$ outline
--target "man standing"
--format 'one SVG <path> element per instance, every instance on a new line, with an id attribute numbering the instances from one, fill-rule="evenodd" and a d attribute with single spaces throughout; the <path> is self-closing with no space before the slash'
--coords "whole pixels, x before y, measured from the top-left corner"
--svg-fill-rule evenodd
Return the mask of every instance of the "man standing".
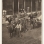
<path id="1" fill-rule="evenodd" d="M 15 28 L 17 29 L 17 36 L 20 37 L 21 35 L 20 30 L 21 32 L 21 25 L 19 20 Z"/>

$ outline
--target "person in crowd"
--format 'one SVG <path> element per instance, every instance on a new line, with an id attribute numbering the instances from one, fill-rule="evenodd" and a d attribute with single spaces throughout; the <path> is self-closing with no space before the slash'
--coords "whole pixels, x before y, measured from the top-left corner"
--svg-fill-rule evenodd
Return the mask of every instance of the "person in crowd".
<path id="1" fill-rule="evenodd" d="M 36 20 L 35 15 L 34 17 L 31 13 L 30 20 L 30 25 L 31 23 L 33 30 L 35 28 Z"/>
<path id="2" fill-rule="evenodd" d="M 8 19 L 9 24 L 11 24 L 12 19 L 10 15 L 10 17 Z"/>
<path id="3" fill-rule="evenodd" d="M 16 33 L 16 29 L 15 28 L 16 24 L 14 19 L 12 19 L 11 24 L 12 24 L 14 33 L 13 34 L 15 37 Z"/>
<path id="4" fill-rule="evenodd" d="M 33 30 L 35 28 L 36 24 L 36 18 L 33 18 Z"/>
<path id="5" fill-rule="evenodd" d="M 30 29 L 34 28 L 33 16 L 32 14 L 28 17 L 30 17 L 30 25 L 33 27 Z"/>
<path id="6" fill-rule="evenodd" d="M 21 36 L 21 32 L 19 31 L 21 31 L 21 27 L 20 20 L 19 20 L 15 28 L 16 28 L 17 32 L 17 36 L 20 37 Z"/>
<path id="7" fill-rule="evenodd" d="M 30 17 L 30 25 L 33 24 L 33 15 L 32 14 L 28 17 Z"/>

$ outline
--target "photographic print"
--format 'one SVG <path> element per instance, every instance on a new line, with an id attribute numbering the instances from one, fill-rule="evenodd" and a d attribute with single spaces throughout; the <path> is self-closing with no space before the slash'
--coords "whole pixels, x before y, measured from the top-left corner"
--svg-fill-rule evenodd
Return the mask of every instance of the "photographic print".
<path id="1" fill-rule="evenodd" d="M 42 0 L 2 0 L 2 44 L 41 44 L 41 34 L 42 20 L 41 8 L 41 4 Z"/>

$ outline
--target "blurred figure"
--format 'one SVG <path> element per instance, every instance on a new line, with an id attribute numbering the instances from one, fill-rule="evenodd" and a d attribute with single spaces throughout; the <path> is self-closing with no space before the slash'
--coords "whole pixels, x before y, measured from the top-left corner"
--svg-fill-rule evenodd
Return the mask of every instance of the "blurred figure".
<path id="1" fill-rule="evenodd" d="M 30 21 L 31 29 L 33 28 L 34 30 L 35 21 L 33 15 L 31 13 L 30 17 Z"/>
<path id="2" fill-rule="evenodd" d="M 33 18 L 33 30 L 35 28 L 36 24 L 36 18 Z"/>
<path id="3" fill-rule="evenodd" d="M 11 24 L 12 19 L 10 15 L 10 17 L 8 19 L 9 24 Z"/>
<path id="4" fill-rule="evenodd" d="M 11 23 L 13 27 L 13 35 L 15 36 L 16 35 L 15 26 L 15 21 L 16 20 L 12 19 Z"/>
<path id="5" fill-rule="evenodd" d="M 7 27 L 10 34 L 10 38 L 14 37 L 13 36 L 13 26 L 11 24 Z"/>
<path id="6" fill-rule="evenodd" d="M 30 25 L 33 24 L 33 15 L 32 14 L 28 17 L 30 17 Z"/>
<path id="7" fill-rule="evenodd" d="M 17 32 L 17 36 L 20 37 L 21 36 L 21 32 L 19 31 L 21 31 L 21 27 L 20 20 L 19 20 L 15 28 L 16 28 Z"/>

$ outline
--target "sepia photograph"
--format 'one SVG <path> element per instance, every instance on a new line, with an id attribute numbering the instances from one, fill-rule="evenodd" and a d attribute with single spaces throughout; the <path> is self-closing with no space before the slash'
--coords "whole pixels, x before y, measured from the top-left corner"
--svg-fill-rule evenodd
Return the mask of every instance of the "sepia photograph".
<path id="1" fill-rule="evenodd" d="M 41 4 L 42 0 L 2 0 L 2 44 L 41 44 L 41 37 L 42 23 L 42 17 L 41 8 Z"/>

